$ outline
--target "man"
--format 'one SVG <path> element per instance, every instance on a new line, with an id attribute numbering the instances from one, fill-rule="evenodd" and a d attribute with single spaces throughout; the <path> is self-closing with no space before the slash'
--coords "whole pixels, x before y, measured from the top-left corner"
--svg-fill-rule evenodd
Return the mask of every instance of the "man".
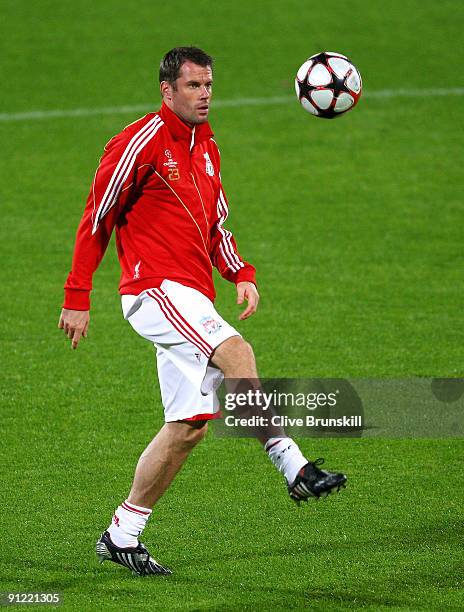
<path id="1" fill-rule="evenodd" d="M 116 510 L 111 524 L 98 541 L 96 549 L 101 562 L 107 559 L 126 566 L 139 575 L 172 573 L 151 557 L 146 548 L 138 540 L 155 504 L 169 486 L 194 446 L 205 436 L 209 419 L 217 417 L 219 409 L 215 390 L 223 378 L 254 380 L 258 378 L 253 352 L 249 344 L 215 310 L 212 271 L 214 265 L 224 278 L 237 284 L 237 304 L 248 303 L 239 318 L 243 321 L 256 312 L 259 299 L 253 266 L 241 258 L 231 233 L 223 226 L 228 214 L 228 203 L 221 185 L 219 152 L 207 121 L 213 85 L 212 58 L 198 48 L 183 47 L 170 50 L 161 61 L 159 76 L 162 106 L 159 112 L 149 114 L 128 126 L 107 144 L 97 169 L 77 235 L 72 267 L 65 286 L 65 300 L 59 324 L 76 349 L 82 336 L 87 337 L 92 276 L 103 256 L 114 227 L 122 272 L 120 288 L 124 316 L 139 334 L 154 343 L 157 353 L 157 365 L 166 422 L 139 459 L 129 496 Z M 323 471 L 304 457 L 295 443 L 280 430 L 274 435 L 260 435 L 271 460 L 286 478 L 290 495 L 296 502 L 321 496 L 345 484 L 346 476 Z"/>

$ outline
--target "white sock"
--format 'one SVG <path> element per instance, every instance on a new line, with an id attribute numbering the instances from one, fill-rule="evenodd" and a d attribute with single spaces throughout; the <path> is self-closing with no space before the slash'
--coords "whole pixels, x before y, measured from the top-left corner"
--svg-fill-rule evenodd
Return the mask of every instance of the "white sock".
<path id="1" fill-rule="evenodd" d="M 270 459 L 275 466 L 284 476 L 289 484 L 293 483 L 298 473 L 302 467 L 308 463 L 308 460 L 304 457 L 296 443 L 290 438 L 270 438 L 265 445 L 265 449 Z"/>
<path id="2" fill-rule="evenodd" d="M 111 524 L 107 530 L 109 532 L 112 542 L 117 546 L 122 548 L 131 547 L 136 547 L 138 544 L 138 537 L 142 532 L 152 512 L 152 509 L 137 506 L 125 500 L 116 510 Z"/>

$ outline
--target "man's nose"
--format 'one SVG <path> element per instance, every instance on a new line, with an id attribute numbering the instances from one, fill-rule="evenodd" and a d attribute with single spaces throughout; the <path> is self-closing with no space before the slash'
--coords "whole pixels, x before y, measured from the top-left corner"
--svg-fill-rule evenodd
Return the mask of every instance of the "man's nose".
<path id="1" fill-rule="evenodd" d="M 204 98 L 209 98 L 211 94 L 210 90 L 205 86 L 203 86 L 201 92 L 201 97 Z"/>

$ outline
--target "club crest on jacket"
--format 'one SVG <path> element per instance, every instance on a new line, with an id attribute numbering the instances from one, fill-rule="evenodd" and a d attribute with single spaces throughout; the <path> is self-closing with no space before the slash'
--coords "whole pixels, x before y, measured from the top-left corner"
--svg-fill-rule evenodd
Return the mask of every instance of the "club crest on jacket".
<path id="1" fill-rule="evenodd" d="M 204 152 L 204 157 L 206 162 L 206 166 L 205 169 L 207 174 L 212 177 L 214 176 L 214 168 L 208 153 L 207 151 L 205 154 Z"/>

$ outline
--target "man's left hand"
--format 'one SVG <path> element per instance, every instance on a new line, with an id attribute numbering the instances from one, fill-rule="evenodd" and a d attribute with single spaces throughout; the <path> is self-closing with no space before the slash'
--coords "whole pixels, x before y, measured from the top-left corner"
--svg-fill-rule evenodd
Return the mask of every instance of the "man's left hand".
<path id="1" fill-rule="evenodd" d="M 256 287 L 253 283 L 249 282 L 240 282 L 236 285 L 237 289 L 237 304 L 242 304 L 246 300 L 248 304 L 245 310 L 239 315 L 239 320 L 243 320 L 249 317 L 255 313 L 257 309 L 259 300 L 259 295 Z"/>

